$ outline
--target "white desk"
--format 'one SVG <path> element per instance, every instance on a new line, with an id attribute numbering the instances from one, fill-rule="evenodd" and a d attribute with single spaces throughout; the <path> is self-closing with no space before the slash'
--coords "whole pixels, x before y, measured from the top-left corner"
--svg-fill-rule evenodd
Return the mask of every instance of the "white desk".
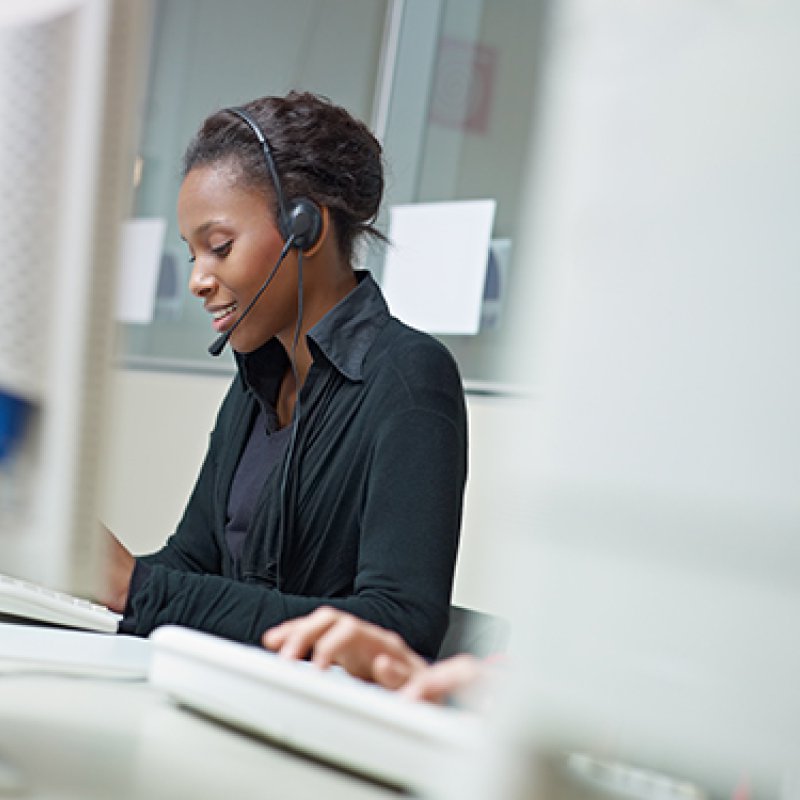
<path id="1" fill-rule="evenodd" d="M 8 662 L 0 662 L 0 763 L 18 771 L 22 785 L 18 791 L 9 787 L 0 765 L 0 797 L 67 798 L 78 800 L 125 800 L 132 798 L 167 800 L 182 798 L 291 798 L 295 800 L 382 800 L 399 797 L 397 793 L 229 729 L 178 708 L 145 682 L 8 669 Z"/>

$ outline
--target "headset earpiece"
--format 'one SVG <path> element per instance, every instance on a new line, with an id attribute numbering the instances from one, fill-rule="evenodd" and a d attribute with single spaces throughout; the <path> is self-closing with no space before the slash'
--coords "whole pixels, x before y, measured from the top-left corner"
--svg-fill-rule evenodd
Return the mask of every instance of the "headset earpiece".
<path id="1" fill-rule="evenodd" d="M 322 232 L 322 214 L 317 204 L 306 198 L 298 198 L 291 201 L 285 217 L 282 222 L 282 234 L 285 240 L 294 235 L 292 246 L 303 251 L 311 249 L 318 241 Z"/>

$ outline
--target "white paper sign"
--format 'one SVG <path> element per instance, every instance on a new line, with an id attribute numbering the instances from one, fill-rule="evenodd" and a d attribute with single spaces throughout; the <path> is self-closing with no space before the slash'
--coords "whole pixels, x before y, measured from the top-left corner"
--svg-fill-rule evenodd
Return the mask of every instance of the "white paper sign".
<path id="1" fill-rule="evenodd" d="M 117 295 L 117 318 L 119 322 L 146 324 L 152 321 L 158 277 L 166 228 L 166 220 L 162 218 L 138 218 L 125 221 L 122 232 L 120 273 Z"/>
<path id="2" fill-rule="evenodd" d="M 395 206 L 390 209 L 389 236 L 390 241 L 383 273 L 382 288 L 392 314 L 413 327 L 436 334 L 475 334 L 479 331 L 490 240 L 496 206 L 494 199 L 425 203 Z"/>

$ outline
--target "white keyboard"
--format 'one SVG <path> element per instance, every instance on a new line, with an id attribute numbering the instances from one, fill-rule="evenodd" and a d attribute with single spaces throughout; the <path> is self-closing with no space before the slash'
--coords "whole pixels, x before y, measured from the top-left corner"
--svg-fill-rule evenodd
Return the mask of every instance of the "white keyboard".
<path id="1" fill-rule="evenodd" d="M 424 791 L 434 788 L 451 765 L 477 751 L 484 744 L 484 719 L 465 711 L 411 701 L 403 696 L 352 677 L 339 668 L 321 670 L 308 662 L 288 661 L 268 651 L 177 626 L 165 626 L 151 633 L 152 648 L 149 679 L 178 703 L 240 729 L 387 784 Z"/>
<path id="2" fill-rule="evenodd" d="M 95 631 L 77 630 L 68 628 L 14 623 L 8 624 L 0 621 L 0 677 L 7 672 L 15 674 L 52 674 L 111 679 L 145 681 L 148 673 L 151 644 L 149 640 L 129 635 L 106 635 Z M 0 789 L 0 798 L 5 797 Z"/>
<path id="3" fill-rule="evenodd" d="M 67 594 L 40 586 L 24 580 L 0 574 L 0 614 L 18 619 L 80 629 L 111 633 L 115 633 L 122 616 L 101 605 Z"/>

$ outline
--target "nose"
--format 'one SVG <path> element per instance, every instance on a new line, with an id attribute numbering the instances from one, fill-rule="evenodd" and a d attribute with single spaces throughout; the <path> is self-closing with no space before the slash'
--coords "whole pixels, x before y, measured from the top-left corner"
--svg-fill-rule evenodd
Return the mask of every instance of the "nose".
<path id="1" fill-rule="evenodd" d="M 189 279 L 188 287 L 192 294 L 199 298 L 204 298 L 209 296 L 216 288 L 216 280 L 214 276 L 203 269 L 198 259 L 194 264 Z"/>

